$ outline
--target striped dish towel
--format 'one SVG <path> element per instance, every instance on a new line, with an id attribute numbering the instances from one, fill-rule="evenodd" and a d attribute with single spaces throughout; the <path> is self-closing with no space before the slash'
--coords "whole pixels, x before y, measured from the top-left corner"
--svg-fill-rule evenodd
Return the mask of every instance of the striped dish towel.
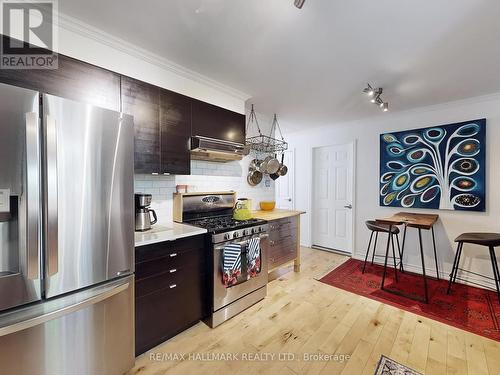
<path id="1" fill-rule="evenodd" d="M 234 285 L 238 283 L 238 278 L 241 274 L 241 260 L 242 246 L 239 244 L 229 244 L 224 247 L 222 253 L 223 272 L 222 279 L 223 284 L 227 288 Z"/>
<path id="2" fill-rule="evenodd" d="M 261 255 L 260 238 L 256 237 L 251 239 L 247 241 L 247 280 L 257 276 L 261 270 Z"/>

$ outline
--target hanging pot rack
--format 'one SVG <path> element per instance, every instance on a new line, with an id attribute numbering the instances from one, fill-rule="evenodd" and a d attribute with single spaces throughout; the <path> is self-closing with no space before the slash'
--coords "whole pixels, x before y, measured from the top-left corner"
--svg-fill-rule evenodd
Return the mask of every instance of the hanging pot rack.
<path id="1" fill-rule="evenodd" d="M 247 135 L 255 124 L 259 135 L 246 138 L 246 145 L 249 149 L 258 153 L 273 154 L 282 153 L 288 149 L 288 144 L 284 139 L 276 114 L 274 114 L 272 123 L 269 135 L 262 134 L 254 108 L 254 105 L 252 104 L 247 126 Z M 273 136 L 278 130 L 280 139 L 273 137 Z"/>

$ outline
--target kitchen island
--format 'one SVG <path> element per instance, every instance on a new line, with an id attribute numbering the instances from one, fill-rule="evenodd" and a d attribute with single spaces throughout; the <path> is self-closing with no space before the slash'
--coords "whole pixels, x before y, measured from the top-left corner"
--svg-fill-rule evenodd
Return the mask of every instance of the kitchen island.
<path id="1" fill-rule="evenodd" d="M 277 268 L 285 266 L 292 262 L 294 263 L 294 272 L 300 272 L 300 215 L 306 213 L 303 211 L 275 209 L 271 211 L 256 210 L 252 212 L 252 217 L 269 221 L 269 241 L 268 270 L 270 272 Z"/>

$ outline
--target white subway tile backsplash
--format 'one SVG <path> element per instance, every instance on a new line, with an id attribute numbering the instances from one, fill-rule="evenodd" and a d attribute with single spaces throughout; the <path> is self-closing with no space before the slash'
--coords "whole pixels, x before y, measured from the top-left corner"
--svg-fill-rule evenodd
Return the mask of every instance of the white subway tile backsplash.
<path id="1" fill-rule="evenodd" d="M 269 182 L 270 187 L 267 187 L 264 181 L 256 187 L 252 187 L 246 182 L 247 171 L 250 160 L 254 158 L 249 156 L 240 161 L 223 163 L 193 160 L 191 163 L 191 175 L 174 175 L 166 176 L 162 175 L 138 174 L 134 176 L 134 184 L 135 192 L 140 192 L 148 194 L 152 194 L 153 198 L 152 208 L 157 212 L 159 223 L 167 223 L 172 221 L 173 194 L 177 184 L 188 185 L 188 191 L 206 192 L 215 191 L 236 191 L 238 197 L 243 197 L 252 199 L 254 208 L 258 208 L 259 202 L 263 200 L 274 200 L 274 181 L 266 177 Z"/>
<path id="2" fill-rule="evenodd" d="M 160 194 L 168 195 L 171 196 L 174 192 L 175 194 L 176 189 L 171 187 L 162 187 L 164 188 L 160 188 Z"/>

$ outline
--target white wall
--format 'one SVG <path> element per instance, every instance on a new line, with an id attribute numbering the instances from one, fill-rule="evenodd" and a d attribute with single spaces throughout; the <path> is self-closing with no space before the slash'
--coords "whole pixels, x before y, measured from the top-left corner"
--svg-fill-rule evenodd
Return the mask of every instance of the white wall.
<path id="1" fill-rule="evenodd" d="M 296 152 L 296 209 L 304 209 L 308 213 L 302 217 L 303 221 L 301 237 L 304 246 L 311 246 L 311 208 L 310 204 L 312 176 L 311 167 L 313 147 L 347 143 L 353 141 L 357 142 L 356 179 L 355 200 L 354 204 L 355 226 L 354 257 L 363 259 L 370 235 L 364 224 L 365 220 L 388 216 L 402 209 L 395 208 L 379 207 L 379 137 L 381 133 L 464 121 L 487 117 L 487 211 L 483 213 L 411 209 L 411 211 L 427 213 L 437 213 L 441 217 L 435 228 L 439 260 L 442 274 L 448 277 L 455 252 L 454 238 L 463 232 L 478 231 L 500 232 L 500 94 L 398 113 L 381 113 L 374 117 L 353 122 L 328 126 L 287 134 L 287 139 Z M 462 267 L 492 277 L 491 266 L 487 249 L 468 245 L 464 249 Z M 421 269 L 417 248 L 417 239 L 415 231 L 409 230 L 406 252 L 408 265 L 415 270 Z M 433 261 L 430 233 L 423 232 L 424 241 L 426 267 L 432 275 Z M 378 253 L 383 254 L 383 243 L 379 242 Z M 494 285 L 483 281 L 483 285 Z M 470 277 L 471 282 L 478 279 Z"/>

